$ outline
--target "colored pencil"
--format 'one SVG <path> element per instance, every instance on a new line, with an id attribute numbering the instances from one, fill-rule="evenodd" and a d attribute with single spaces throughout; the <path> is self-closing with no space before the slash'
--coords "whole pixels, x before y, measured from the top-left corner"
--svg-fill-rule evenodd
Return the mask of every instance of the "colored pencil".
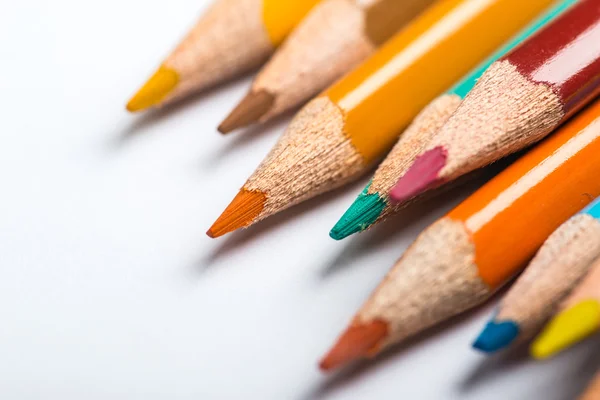
<path id="1" fill-rule="evenodd" d="M 571 216 L 591 201 L 590 196 L 600 195 L 600 158 L 596 156 L 600 150 L 600 102 L 597 102 L 554 135 L 532 150 L 486 184 L 448 214 L 423 232 L 407 250 L 355 317 L 349 327 L 321 363 L 321 369 L 330 370 L 367 355 L 373 355 L 392 344 L 400 342 L 436 324 L 482 303 L 522 268 L 533 256 L 549 235 Z"/>
<path id="2" fill-rule="evenodd" d="M 451 116 L 474 86 L 479 78 L 492 63 L 507 53 L 540 29 L 573 4 L 577 0 L 566 0 L 561 2 L 514 38 L 491 57 L 480 65 L 451 89 L 431 102 L 421 112 L 404 132 L 385 160 L 381 163 L 370 182 L 336 224 L 330 232 L 330 236 L 337 241 L 356 233 L 363 231 L 392 216 L 409 204 L 391 205 L 388 193 L 413 162 L 416 156 L 432 138 Z"/>
<path id="3" fill-rule="evenodd" d="M 590 270 L 594 261 L 600 254 L 600 220 L 593 216 L 600 211 L 600 200 L 596 200 L 593 204 L 567 221 L 550 236 L 531 263 L 504 297 L 494 318 L 487 325 L 474 344 L 476 349 L 486 352 L 495 352 L 506 347 L 515 342 L 529 340 L 541 329 L 558 305 Z"/>
<path id="4" fill-rule="evenodd" d="M 367 61 L 303 108 L 293 121 L 275 147 L 209 231 L 209 236 L 215 237 L 252 224 L 282 210 L 356 179 L 366 172 L 372 163 L 384 155 L 391 147 L 401 132 L 427 103 L 474 67 L 497 47 L 523 27 L 553 0 L 537 0 L 524 2 L 520 0 L 449 0 L 436 3 L 395 36 Z"/>
<path id="5" fill-rule="evenodd" d="M 256 122 L 263 123 L 307 101 L 367 58 L 396 32 L 427 7 L 435 0 L 374 0 L 365 3 L 359 0 L 326 0 L 315 7 L 290 36 L 257 76 L 248 94 L 219 127 L 219 131 L 226 133 Z"/>
<path id="6" fill-rule="evenodd" d="M 569 117 L 593 99 L 600 91 L 600 3 L 596 0 L 581 0 L 535 35 L 490 67 L 458 109 L 420 154 L 412 165 L 389 194 L 393 201 L 403 202 L 429 189 L 440 185 L 535 143 L 550 133 Z"/>
<path id="7" fill-rule="evenodd" d="M 557 314 L 548 324 L 533 344 L 531 348 L 532 355 L 536 358 L 543 359 L 551 357 L 578 342 L 600 331 L 600 260 L 598 257 L 593 263 L 591 272 L 571 294 L 564 301 L 557 310 Z"/>
<path id="8" fill-rule="evenodd" d="M 600 374 L 597 374 L 592 381 L 588 387 L 585 392 L 579 399 L 580 400 L 596 400 L 600 399 Z"/>
<path id="9" fill-rule="evenodd" d="M 253 69 L 264 63 L 276 48 L 319 0 L 216 0 L 208 9 L 184 39 L 166 59 L 155 73 L 127 104 L 127 110 L 134 112 L 175 101 L 226 81 Z"/>

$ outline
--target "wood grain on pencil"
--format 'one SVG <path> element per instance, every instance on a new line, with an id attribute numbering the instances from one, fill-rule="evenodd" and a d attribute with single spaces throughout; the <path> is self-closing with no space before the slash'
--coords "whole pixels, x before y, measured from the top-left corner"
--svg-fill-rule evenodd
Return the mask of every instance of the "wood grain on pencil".
<path id="1" fill-rule="evenodd" d="M 267 59 L 294 27 L 319 0 L 287 0 L 283 2 L 279 0 L 216 0 L 208 9 L 184 39 L 166 59 L 157 71 L 127 104 L 127 110 L 134 112 L 174 101 L 216 85 L 257 67 Z"/>
<path id="2" fill-rule="evenodd" d="M 366 1 L 354 0 L 326 0 L 313 9 L 260 72 L 254 82 L 248 94 L 218 128 L 224 134 L 236 129 L 257 122 L 263 123 L 280 114 L 305 102 L 363 61 L 402 27 L 435 0 L 370 0 Z"/>
<path id="3" fill-rule="evenodd" d="M 389 150 L 401 132 L 427 103 L 466 73 L 503 42 L 524 26 L 553 0 L 522 1 L 518 0 L 449 0 L 436 3 L 388 42 L 367 61 L 302 109 L 275 147 L 242 189 L 236 202 L 231 204 L 208 232 L 209 236 L 220 236 L 234 229 L 248 226 L 275 213 L 356 179 L 368 170 L 369 166 Z M 249 199 L 258 204 L 263 199 L 262 207 L 252 206 L 253 214 L 239 204 L 249 204 Z"/>
<path id="4" fill-rule="evenodd" d="M 600 398 L 600 374 L 597 374 L 592 381 L 588 387 L 585 392 L 579 399 L 580 400 L 599 400 Z"/>
<path id="5" fill-rule="evenodd" d="M 598 102 L 481 188 L 446 216 L 424 231 L 407 250 L 355 317 L 350 326 L 323 360 L 320 366 L 326 370 L 336 368 L 363 356 L 371 355 L 392 344 L 397 343 L 455 315 L 481 304 L 528 262 L 550 234 L 571 216 L 591 201 L 590 196 L 600 195 L 600 158 L 596 157 L 600 149 L 600 102 Z M 377 340 L 371 339 L 366 345 L 352 333 L 360 329 L 367 338 L 373 322 L 384 326 Z"/>
<path id="6" fill-rule="evenodd" d="M 600 5 L 597 0 L 582 0 L 534 36 L 490 67 L 461 105 L 396 185 L 390 194 L 394 201 L 403 202 L 421 193 L 495 161 L 540 140 L 595 97 L 600 91 Z"/>
<path id="7" fill-rule="evenodd" d="M 434 100 L 424 108 L 405 131 L 388 155 L 378 168 L 369 184 L 331 230 L 329 235 L 336 240 L 340 240 L 350 235 L 367 229 L 395 214 L 407 206 L 407 202 L 395 205 L 390 203 L 389 192 L 412 164 L 417 156 L 431 140 L 456 110 L 464 98 L 472 89 L 485 70 L 494 62 L 542 28 L 576 2 L 576 0 L 563 0 L 513 38 L 491 57 L 481 64 L 447 92 Z M 428 197 L 440 194 L 441 190 L 429 192 Z M 445 185 L 445 190 L 452 185 Z"/>

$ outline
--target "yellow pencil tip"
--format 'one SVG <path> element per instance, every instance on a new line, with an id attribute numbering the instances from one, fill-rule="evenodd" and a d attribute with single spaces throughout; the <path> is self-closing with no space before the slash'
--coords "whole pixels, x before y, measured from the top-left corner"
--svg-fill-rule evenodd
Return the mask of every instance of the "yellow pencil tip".
<path id="1" fill-rule="evenodd" d="M 600 304 L 595 300 L 586 300 L 564 311 L 556 316 L 547 326 L 534 342 L 531 347 L 531 355 L 537 359 L 546 359 L 582 340 L 598 330 L 600 327 Z"/>
<path id="2" fill-rule="evenodd" d="M 135 112 L 143 110 L 159 104 L 176 86 L 179 81 L 179 75 L 175 70 L 162 66 L 161 66 L 151 78 L 146 83 L 133 97 L 126 106 L 127 110 L 131 112 Z"/>

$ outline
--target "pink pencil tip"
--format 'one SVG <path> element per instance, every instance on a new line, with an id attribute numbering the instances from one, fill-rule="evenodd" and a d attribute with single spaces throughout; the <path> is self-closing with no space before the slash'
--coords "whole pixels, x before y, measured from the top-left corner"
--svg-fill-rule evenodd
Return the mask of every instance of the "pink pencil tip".
<path id="1" fill-rule="evenodd" d="M 390 193 L 390 197 L 393 202 L 399 203 L 409 200 L 426 191 L 440 185 L 445 181 L 439 177 L 439 173 L 446 164 L 447 158 L 447 151 L 442 147 L 437 147 L 424 153 L 418 157 L 406 173 L 396 184 Z"/>

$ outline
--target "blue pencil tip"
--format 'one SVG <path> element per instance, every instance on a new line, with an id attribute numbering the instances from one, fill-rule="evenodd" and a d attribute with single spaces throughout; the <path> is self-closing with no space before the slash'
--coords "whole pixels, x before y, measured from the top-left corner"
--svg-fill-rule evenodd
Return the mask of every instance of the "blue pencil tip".
<path id="1" fill-rule="evenodd" d="M 363 192 L 359 195 L 355 201 L 333 228 L 330 232 L 330 237 L 336 240 L 341 240 L 351 235 L 362 231 L 368 228 L 377 221 L 388 203 L 377 194 L 368 194 L 369 185 Z"/>
<path id="2" fill-rule="evenodd" d="M 519 326 L 512 321 L 497 322 L 493 320 L 487 324 L 482 332 L 476 340 L 473 345 L 474 348 L 486 353 L 494 353 L 508 346 L 516 339 L 519 334 Z"/>

